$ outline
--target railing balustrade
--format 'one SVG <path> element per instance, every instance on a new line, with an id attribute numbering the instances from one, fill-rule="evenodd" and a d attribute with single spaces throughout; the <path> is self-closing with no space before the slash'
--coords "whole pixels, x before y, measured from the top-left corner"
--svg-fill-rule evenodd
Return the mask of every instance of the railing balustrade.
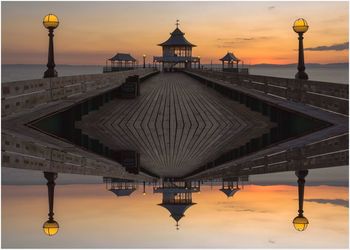
<path id="1" fill-rule="evenodd" d="M 299 102 L 317 107 L 329 111 L 344 115 L 349 115 L 349 110 L 348 104 L 349 94 L 348 85 L 344 84 L 314 81 L 283 78 L 267 76 L 240 74 L 229 72 L 222 72 L 207 70 L 198 70 L 192 69 L 187 71 L 198 76 L 220 80 L 226 83 L 236 84 L 240 86 L 252 89 L 259 92 L 296 102 Z"/>

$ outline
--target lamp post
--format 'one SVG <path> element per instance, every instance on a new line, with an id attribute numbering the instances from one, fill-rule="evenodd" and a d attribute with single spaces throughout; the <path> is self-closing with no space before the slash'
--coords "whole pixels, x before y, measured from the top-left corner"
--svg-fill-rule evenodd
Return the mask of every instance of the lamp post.
<path id="1" fill-rule="evenodd" d="M 298 64 L 298 71 L 294 78 L 299 79 L 306 80 L 308 79 L 308 75 L 305 72 L 304 56 L 303 41 L 303 33 L 305 33 L 308 29 L 309 27 L 305 19 L 301 18 L 299 18 L 294 22 L 293 29 L 299 35 L 298 39 L 299 41 L 299 45 Z"/>
<path id="2" fill-rule="evenodd" d="M 299 203 L 298 216 L 294 218 L 293 222 L 294 228 L 298 231 L 303 231 L 307 228 L 309 223 L 307 219 L 303 215 L 303 205 L 304 195 L 305 177 L 307 176 L 308 172 L 308 170 L 298 170 L 300 171 L 296 171 L 295 173 L 298 178 L 298 189 Z"/>
<path id="3" fill-rule="evenodd" d="M 198 69 L 200 69 L 201 63 L 200 62 L 200 58 L 202 57 L 198 56 Z"/>
<path id="4" fill-rule="evenodd" d="M 57 173 L 49 172 L 44 172 L 44 177 L 46 178 L 47 182 L 48 193 L 49 207 L 49 212 L 48 216 L 49 216 L 48 220 L 43 224 L 43 229 L 45 234 L 49 236 L 53 236 L 57 233 L 59 228 L 59 224 L 55 221 L 53 217 L 54 213 L 53 211 L 54 197 L 55 180 L 57 177 Z"/>
<path id="5" fill-rule="evenodd" d="M 49 38 L 49 42 L 48 57 L 47 69 L 44 74 L 44 78 L 58 77 L 57 76 L 57 71 L 55 70 L 54 55 L 54 50 L 53 41 L 54 33 L 53 35 L 54 29 L 58 28 L 59 22 L 58 17 L 53 14 L 49 14 L 44 17 L 43 22 L 43 26 L 49 30 L 49 35 L 48 33 Z"/>
<path id="6" fill-rule="evenodd" d="M 146 55 L 144 53 L 143 58 L 143 68 L 145 68 L 145 63 Z"/>

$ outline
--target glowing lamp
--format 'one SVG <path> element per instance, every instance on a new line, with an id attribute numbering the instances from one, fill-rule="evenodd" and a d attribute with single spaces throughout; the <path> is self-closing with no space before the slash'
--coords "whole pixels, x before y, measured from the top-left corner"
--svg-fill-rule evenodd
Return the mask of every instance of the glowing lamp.
<path id="1" fill-rule="evenodd" d="M 298 231 L 305 231 L 309 224 L 308 220 L 302 215 L 298 215 L 300 216 L 295 217 L 293 221 L 294 228 Z"/>
<path id="2" fill-rule="evenodd" d="M 59 23 L 58 17 L 55 15 L 53 14 L 49 14 L 45 16 L 43 20 L 43 24 L 45 28 L 50 29 L 54 29 L 58 27 Z"/>
<path id="3" fill-rule="evenodd" d="M 309 27 L 305 19 L 301 18 L 298 19 L 294 22 L 293 29 L 296 33 L 305 33 L 308 29 Z"/>
<path id="4" fill-rule="evenodd" d="M 57 234 L 57 233 L 59 229 L 59 225 L 56 221 L 52 220 L 49 220 L 45 222 L 43 226 L 44 233 L 49 236 L 53 236 L 53 235 Z"/>

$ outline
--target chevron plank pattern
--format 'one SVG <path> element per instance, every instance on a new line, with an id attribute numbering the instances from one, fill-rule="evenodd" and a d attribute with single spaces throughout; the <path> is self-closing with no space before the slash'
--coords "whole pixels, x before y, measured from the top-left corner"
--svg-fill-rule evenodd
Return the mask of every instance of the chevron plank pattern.
<path id="1" fill-rule="evenodd" d="M 180 177 L 192 171 L 228 150 L 244 144 L 252 138 L 259 136 L 268 131 L 272 125 L 264 116 L 250 110 L 243 105 L 228 99 L 202 85 L 195 80 L 181 73 L 164 73 L 151 78 L 141 84 L 141 97 L 132 100 L 118 99 L 106 104 L 97 111 L 91 112 L 83 117 L 82 121 L 75 125 L 81 128 L 83 133 L 88 135 L 114 150 L 137 150 L 140 154 L 141 166 L 163 177 Z"/>

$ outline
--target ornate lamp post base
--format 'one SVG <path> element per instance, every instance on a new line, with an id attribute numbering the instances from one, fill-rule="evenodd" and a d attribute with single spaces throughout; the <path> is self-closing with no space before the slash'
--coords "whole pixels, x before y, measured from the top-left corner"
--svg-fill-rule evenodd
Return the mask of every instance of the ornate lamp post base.
<path id="1" fill-rule="evenodd" d="M 295 76 L 295 79 L 308 80 L 309 79 L 307 73 L 302 71 L 301 72 L 297 72 Z"/>
<path id="2" fill-rule="evenodd" d="M 44 78 L 48 78 L 57 77 L 58 75 L 57 71 L 54 69 L 47 69 L 44 73 Z"/>

